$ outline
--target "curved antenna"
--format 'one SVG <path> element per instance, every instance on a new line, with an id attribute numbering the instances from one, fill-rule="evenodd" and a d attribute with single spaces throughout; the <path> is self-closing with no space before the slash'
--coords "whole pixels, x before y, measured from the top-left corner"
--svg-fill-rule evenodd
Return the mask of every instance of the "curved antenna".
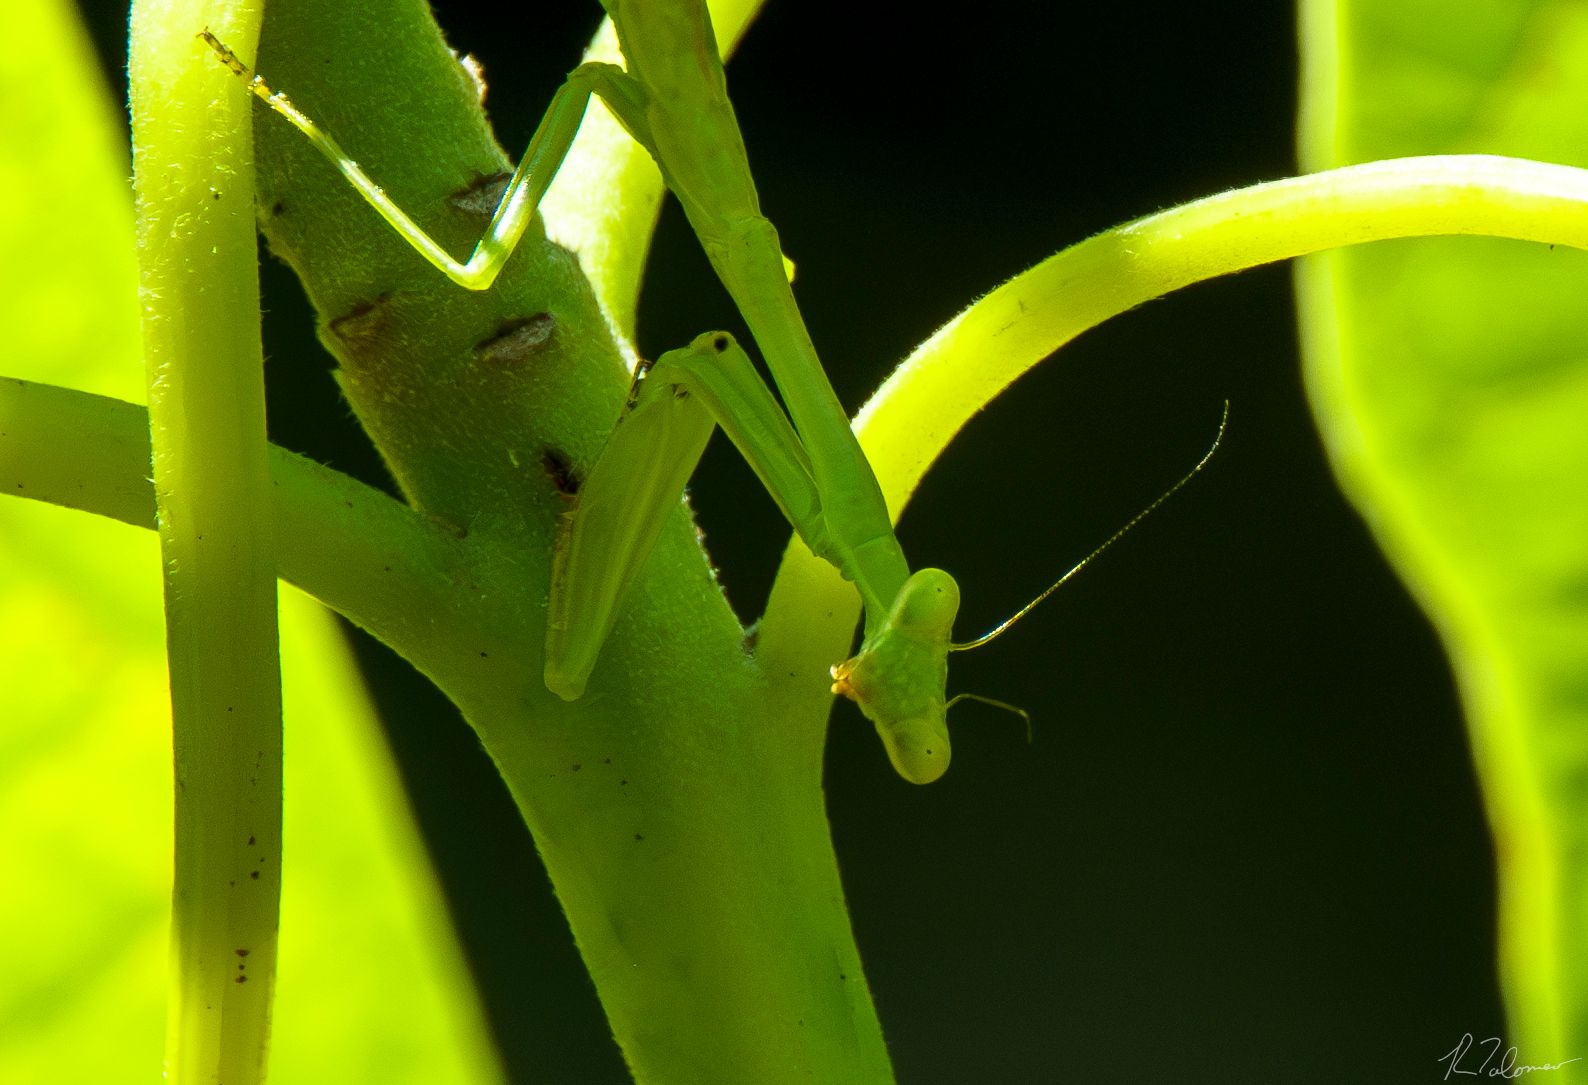
<path id="1" fill-rule="evenodd" d="M 945 713 L 958 703 L 967 700 L 991 706 L 1019 716 L 1024 721 L 1027 741 L 1028 745 L 1032 744 L 1033 739 L 1032 720 L 1029 712 L 1013 704 L 974 693 L 959 693 L 945 703 Z"/>
<path id="2" fill-rule="evenodd" d="M 1229 403 L 1226 399 L 1217 433 L 1211 445 L 1201 458 L 1188 472 L 1075 565 L 1050 586 L 1015 613 L 982 636 L 966 642 L 950 642 L 947 651 L 963 651 L 981 647 L 1001 635 L 1044 601 L 1072 577 L 1130 531 L 1188 483 L 1206 466 L 1222 442 L 1228 421 Z"/>

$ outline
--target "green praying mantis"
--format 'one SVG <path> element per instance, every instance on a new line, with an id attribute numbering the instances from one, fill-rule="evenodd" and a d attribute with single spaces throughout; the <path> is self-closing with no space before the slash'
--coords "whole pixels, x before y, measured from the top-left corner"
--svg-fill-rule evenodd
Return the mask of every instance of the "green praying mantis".
<path id="1" fill-rule="evenodd" d="M 545 645 L 545 684 L 567 701 L 580 698 L 630 587 L 680 498 L 714 428 L 722 427 L 805 544 L 858 588 L 865 612 L 860 651 L 831 668 L 832 691 L 852 698 L 875 726 L 896 771 L 907 781 L 925 785 L 941 777 L 951 760 L 946 711 L 961 700 L 982 701 L 1030 717 L 1018 708 L 969 693 L 946 699 L 947 655 L 983 645 L 1006 630 L 1186 483 L 1207 463 L 1219 441 L 1174 485 L 1014 616 L 972 642 L 950 640 L 960 596 L 955 579 L 940 569 L 909 570 L 877 481 L 826 376 L 791 290 L 777 231 L 762 213 L 704 0 L 601 0 L 615 26 L 626 66 L 589 62 L 574 70 L 555 94 L 472 255 L 458 262 L 394 203 L 333 140 L 206 30 L 200 36 L 255 94 L 303 133 L 416 251 L 455 283 L 472 290 L 487 290 L 517 245 L 578 132 L 591 95 L 599 96 L 631 137 L 652 156 L 757 343 L 786 406 L 786 414 L 739 345 L 726 332 L 709 332 L 637 369 L 622 413 L 564 520 L 554 557 Z"/>

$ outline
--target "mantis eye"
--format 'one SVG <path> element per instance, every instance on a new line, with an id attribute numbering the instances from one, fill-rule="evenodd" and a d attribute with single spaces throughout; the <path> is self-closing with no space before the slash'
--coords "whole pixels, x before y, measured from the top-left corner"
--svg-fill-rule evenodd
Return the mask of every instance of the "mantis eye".
<path id="1" fill-rule="evenodd" d="M 877 729 L 890 759 L 897 772 L 909 782 L 922 785 L 934 782 L 947 771 L 952 750 L 943 718 L 917 717 L 886 725 L 879 724 Z"/>
<path id="2" fill-rule="evenodd" d="M 952 576 L 940 569 L 926 568 L 915 572 L 905 584 L 894 605 L 890 620 L 891 627 L 903 636 L 930 643 L 947 642 L 960 602 L 959 589 Z"/>

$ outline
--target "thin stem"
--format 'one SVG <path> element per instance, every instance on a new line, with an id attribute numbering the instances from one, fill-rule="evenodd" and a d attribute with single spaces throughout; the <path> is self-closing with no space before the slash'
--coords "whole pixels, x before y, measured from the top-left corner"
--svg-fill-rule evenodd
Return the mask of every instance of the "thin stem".
<path id="1" fill-rule="evenodd" d="M 274 556 L 265 435 L 249 110 L 246 97 L 226 72 L 198 62 L 192 34 L 211 18 L 235 41 L 257 41 L 259 5 L 241 0 L 216 13 L 215 4 L 183 0 L 146 0 L 135 5 L 131 24 L 130 79 L 145 366 L 149 383 L 153 473 L 164 569 L 176 789 L 172 948 L 173 987 L 167 1034 L 166 1075 L 179 1085 L 217 1081 L 240 1085 L 264 1080 L 278 937 L 281 841 L 281 707 Z"/>
<path id="2" fill-rule="evenodd" d="M 1499 237 L 1588 249 L 1588 170 L 1479 154 L 1385 160 L 1245 188 L 1195 201 L 1112 229 L 1062 251 L 997 289 L 945 325 L 897 369 L 856 417 L 856 428 L 896 514 L 960 427 L 1020 375 L 1078 335 L 1144 302 L 1204 280 L 1323 250 L 1396 238 L 1459 235 Z"/>
<path id="3" fill-rule="evenodd" d="M 459 646 L 458 630 L 476 628 L 490 620 L 478 597 L 458 588 L 476 578 L 477 557 L 465 542 L 394 499 L 343 474 L 275 446 L 269 446 L 270 512 L 277 528 L 276 573 L 385 641 L 428 674 L 449 673 L 468 651 Z M 0 491 L 114 518 L 137 527 L 154 529 L 156 517 L 147 410 L 131 403 L 50 385 L 7 378 L 0 381 Z"/>

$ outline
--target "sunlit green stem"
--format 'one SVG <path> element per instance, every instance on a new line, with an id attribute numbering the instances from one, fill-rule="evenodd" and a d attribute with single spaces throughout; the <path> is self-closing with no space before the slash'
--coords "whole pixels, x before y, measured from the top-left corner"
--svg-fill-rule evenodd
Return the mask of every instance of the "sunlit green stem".
<path id="1" fill-rule="evenodd" d="M 146 368 L 149 382 L 154 476 L 164 567 L 176 787 L 172 948 L 173 982 L 166 1055 L 168 1080 L 184 1085 L 215 1082 L 243 1085 L 264 1080 L 275 970 L 281 855 L 281 718 L 275 580 L 265 435 L 248 97 L 228 74 L 200 61 L 192 35 L 208 22 L 251 49 L 258 36 L 258 5 L 239 1 L 225 8 L 189 0 L 139 0 L 132 13 L 130 64 L 135 186 Z"/>
<path id="2" fill-rule="evenodd" d="M 1491 236 L 1588 249 L 1588 170 L 1478 154 L 1388 160 L 1258 185 L 1202 199 L 1116 227 L 1067 249 L 1003 285 L 945 325 L 901 365 L 860 413 L 855 425 L 892 506 L 901 505 L 960 426 L 1026 370 L 1081 333 L 1140 304 L 1198 282 L 1308 253 L 1386 239 L 1446 235 Z"/>

